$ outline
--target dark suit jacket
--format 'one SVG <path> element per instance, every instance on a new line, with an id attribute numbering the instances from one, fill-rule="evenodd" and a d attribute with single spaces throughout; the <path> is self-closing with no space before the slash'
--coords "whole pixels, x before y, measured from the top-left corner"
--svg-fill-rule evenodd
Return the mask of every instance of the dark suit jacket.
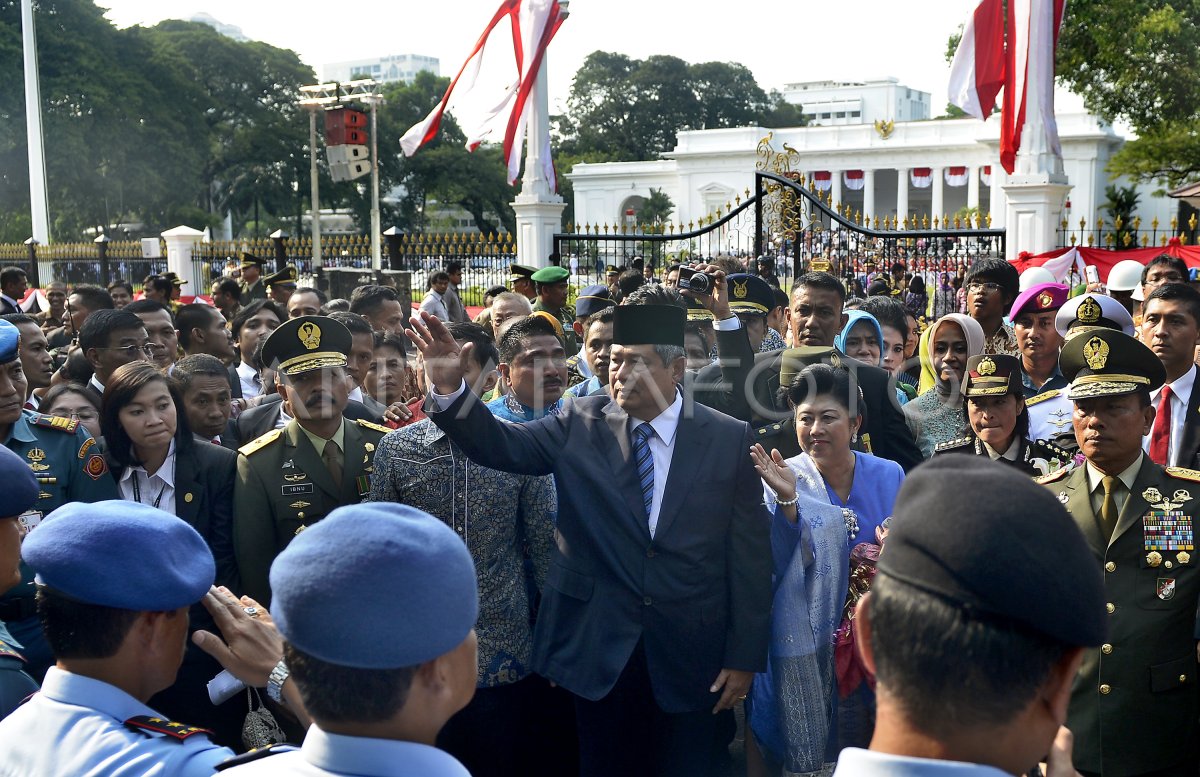
<path id="1" fill-rule="evenodd" d="M 236 365 L 229 365 L 227 368 L 228 379 L 230 384 L 231 398 L 242 398 L 243 394 L 240 376 L 237 372 Z"/>
<path id="2" fill-rule="evenodd" d="M 1064 475 L 1038 479 L 1056 493 L 1083 533 L 1103 573 L 1110 610 L 1106 650 L 1088 649 L 1074 683 L 1066 724 L 1075 735 L 1074 762 L 1079 770 L 1118 777 L 1160 771 L 1194 757 L 1198 738 L 1197 717 L 1200 712 L 1197 677 L 1198 668 L 1194 630 L 1200 587 L 1200 556 L 1195 552 L 1161 551 L 1159 566 L 1150 565 L 1143 522 L 1161 497 L 1174 497 L 1196 536 L 1200 508 L 1200 482 L 1173 474 L 1144 457 L 1133 487 L 1120 512 L 1113 536 L 1105 543 L 1090 501 L 1086 466 L 1081 466 Z M 1109 686 L 1109 693 L 1101 693 L 1102 684 Z"/>
<path id="3" fill-rule="evenodd" d="M 274 429 L 280 417 L 282 398 L 280 394 L 269 395 L 260 405 L 246 409 L 234 421 L 236 436 L 242 445 L 246 444 Z M 361 404 L 351 399 L 343 412 L 343 416 L 352 420 L 363 420 L 378 423 L 380 419 L 371 413 Z"/>
<path id="4" fill-rule="evenodd" d="M 442 413 L 427 403 L 426 412 L 475 463 L 524 475 L 554 474 L 558 498 L 557 537 L 534 635 L 533 670 L 586 699 L 597 700 L 609 693 L 641 638 L 655 698 L 662 710 L 673 713 L 711 709 L 717 697 L 707 691 L 722 668 L 762 672 L 765 667 L 772 591 L 769 517 L 762 503 L 762 486 L 749 457 L 750 433 L 747 425 L 685 399 L 656 532 L 652 540 L 631 449 L 628 415 L 609 397 L 586 397 L 567 405 L 563 413 L 521 425 L 499 422 L 472 393 L 467 391 Z"/>
<path id="5" fill-rule="evenodd" d="M 176 515 L 197 530 L 212 550 L 217 567 L 216 583 L 238 591 L 238 579 L 233 550 L 233 510 L 237 460 L 237 453 L 222 446 L 197 444 L 189 434 L 177 436 L 174 479 Z M 124 468 L 107 453 L 109 471 L 115 482 L 119 482 Z"/>
<path id="6" fill-rule="evenodd" d="M 693 388 L 696 401 L 750 423 L 756 431 L 755 440 L 769 450 L 776 446 L 785 458 L 799 454 L 791 408 L 778 399 L 780 366 L 783 350 L 754 354 L 743 328 L 733 331 L 716 331 L 719 361 L 702 369 L 695 378 Z M 862 450 L 898 462 L 907 472 L 923 461 L 898 405 L 890 377 L 885 370 L 865 364 L 842 355 L 841 362 L 851 375 L 851 384 L 861 389 L 864 401 L 864 427 L 860 438 Z M 735 388 L 750 386 L 750 391 Z"/>
<path id="7" fill-rule="evenodd" d="M 1200 467 L 1200 367 L 1193 367 L 1194 381 L 1191 395 L 1185 401 L 1185 415 L 1183 430 L 1183 438 L 1174 459 L 1169 463 L 1173 466 L 1196 469 Z"/>
<path id="8" fill-rule="evenodd" d="M 5 299 L 0 299 L 0 315 L 14 314 L 23 312 L 17 307 L 13 305 Z"/>

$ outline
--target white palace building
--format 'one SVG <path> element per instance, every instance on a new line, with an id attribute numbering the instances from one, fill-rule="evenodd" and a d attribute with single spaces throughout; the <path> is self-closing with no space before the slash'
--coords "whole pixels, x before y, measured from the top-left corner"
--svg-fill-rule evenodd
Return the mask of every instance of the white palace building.
<path id="1" fill-rule="evenodd" d="M 999 163 L 999 115 L 984 123 L 972 118 L 902 120 L 910 116 L 927 116 L 928 95 L 896 84 L 895 78 L 853 84 L 828 82 L 787 85 L 783 93 L 798 102 L 819 95 L 821 106 L 804 107 L 812 126 L 771 130 L 754 127 L 679 132 L 676 147 L 656 161 L 576 164 L 568 175 L 574 186 L 575 224 L 628 224 L 652 188 L 664 191 L 676 206 L 670 220 L 685 223 L 700 219 L 753 189 L 759 142 L 770 134 L 773 151 L 795 150 L 793 167 L 832 195 L 832 199 L 874 218 L 939 218 L 970 208 L 992 218 L 992 227 L 1005 226 L 1004 172 Z M 1063 213 L 1075 230 L 1081 217 L 1090 225 L 1104 213 L 1105 187 L 1113 183 L 1105 166 L 1124 141 L 1108 124 L 1091 114 L 1076 112 L 1057 115 L 1064 169 L 1071 187 Z M 1176 213 L 1177 202 L 1153 192 L 1159 187 L 1143 186 L 1137 214 L 1147 222 L 1157 217 L 1164 224 Z"/>

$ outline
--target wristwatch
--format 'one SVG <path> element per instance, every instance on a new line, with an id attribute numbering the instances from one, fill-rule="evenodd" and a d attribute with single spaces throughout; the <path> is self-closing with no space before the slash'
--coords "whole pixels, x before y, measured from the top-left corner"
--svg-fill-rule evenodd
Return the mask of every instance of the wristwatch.
<path id="1" fill-rule="evenodd" d="M 268 682 L 266 688 L 268 696 L 275 702 L 281 704 L 285 703 L 282 697 L 282 688 L 290 673 L 285 661 L 281 659 L 272 670 L 268 678 Z"/>

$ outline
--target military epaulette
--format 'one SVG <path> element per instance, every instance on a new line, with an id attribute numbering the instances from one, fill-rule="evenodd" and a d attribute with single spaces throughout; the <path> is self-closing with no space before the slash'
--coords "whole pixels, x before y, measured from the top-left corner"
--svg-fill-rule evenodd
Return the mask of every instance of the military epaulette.
<path id="1" fill-rule="evenodd" d="M 359 426 L 386 434 L 394 430 L 385 426 L 358 418 L 357 422 Z"/>
<path id="2" fill-rule="evenodd" d="M 1168 475 L 1176 478 L 1192 482 L 1200 482 L 1200 471 L 1192 469 L 1177 467 L 1168 467 L 1164 469 Z"/>
<path id="3" fill-rule="evenodd" d="M 943 452 L 966 446 L 973 444 L 973 439 L 969 437 L 965 437 L 938 443 L 935 447 L 935 452 Z"/>
<path id="4" fill-rule="evenodd" d="M 768 424 L 754 429 L 755 437 L 758 438 L 769 437 L 782 431 L 783 425 L 777 422 L 778 423 Z"/>
<path id="5" fill-rule="evenodd" d="M 1032 406 L 1044 401 L 1055 398 L 1061 395 L 1061 389 L 1057 389 L 1044 392 L 1035 396 L 1025 400 L 1026 407 Z"/>
<path id="6" fill-rule="evenodd" d="M 24 663 L 26 658 L 12 646 L 0 639 L 0 657 L 5 657 L 14 658 Z"/>
<path id="7" fill-rule="evenodd" d="M 149 731 L 169 736 L 181 742 L 192 736 L 199 734 L 210 734 L 214 733 L 208 729 L 189 726 L 185 724 L 171 721 L 164 718 L 148 716 L 137 716 L 124 721 L 125 726 L 134 730 Z"/>
<path id="8" fill-rule="evenodd" d="M 219 772 L 230 768 L 259 760 L 263 758 L 282 753 L 297 750 L 296 746 L 288 744 L 274 744 L 253 749 L 245 753 L 228 758 L 215 766 L 215 770 Z"/>
<path id="9" fill-rule="evenodd" d="M 39 427 L 56 429 L 65 433 L 74 434 L 79 425 L 78 421 L 64 417 L 40 414 L 38 414 L 30 418 L 30 422 Z"/>
<path id="10" fill-rule="evenodd" d="M 1055 482 L 1073 471 L 1073 468 L 1062 468 L 1044 475 L 1034 478 L 1034 482 L 1038 484 L 1046 484 Z"/>
<path id="11" fill-rule="evenodd" d="M 282 429 L 274 429 L 244 445 L 238 449 L 240 454 L 248 456 L 254 453 L 272 443 L 282 435 Z"/>

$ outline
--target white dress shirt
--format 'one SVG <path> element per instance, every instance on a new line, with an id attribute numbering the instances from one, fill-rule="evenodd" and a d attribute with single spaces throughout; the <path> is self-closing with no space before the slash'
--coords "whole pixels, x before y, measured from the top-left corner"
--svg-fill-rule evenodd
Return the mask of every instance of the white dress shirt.
<path id="1" fill-rule="evenodd" d="M 239 362 L 236 369 L 240 384 L 243 398 L 250 399 L 259 396 L 263 391 L 260 377 L 258 371 L 244 362 Z"/>
<path id="2" fill-rule="evenodd" d="M 135 501 L 152 506 L 169 513 L 175 516 L 175 489 L 174 485 L 175 465 L 175 444 L 172 440 L 168 454 L 163 463 L 153 475 L 148 475 L 143 466 L 126 467 L 121 476 L 118 486 L 122 499 L 129 501 Z"/>
<path id="3" fill-rule="evenodd" d="M 1176 461 L 1183 438 L 1186 417 L 1188 410 L 1186 403 L 1191 397 L 1197 369 L 1193 367 L 1172 383 L 1168 384 L 1171 391 L 1171 424 L 1169 441 L 1167 466 L 1171 465 Z M 1151 393 L 1152 403 L 1157 410 L 1162 390 L 1161 388 Z M 1151 433 L 1143 437 L 1143 450 L 1148 453 L 1153 430 L 1152 426 Z"/>
<path id="4" fill-rule="evenodd" d="M 426 294 L 419 307 L 419 311 L 428 313 L 445 322 L 450 320 L 449 312 L 442 295 L 431 289 Z"/>
<path id="5" fill-rule="evenodd" d="M 89 385 L 93 386 L 102 396 L 105 390 L 105 386 L 97 380 L 94 373 L 89 380 Z"/>

